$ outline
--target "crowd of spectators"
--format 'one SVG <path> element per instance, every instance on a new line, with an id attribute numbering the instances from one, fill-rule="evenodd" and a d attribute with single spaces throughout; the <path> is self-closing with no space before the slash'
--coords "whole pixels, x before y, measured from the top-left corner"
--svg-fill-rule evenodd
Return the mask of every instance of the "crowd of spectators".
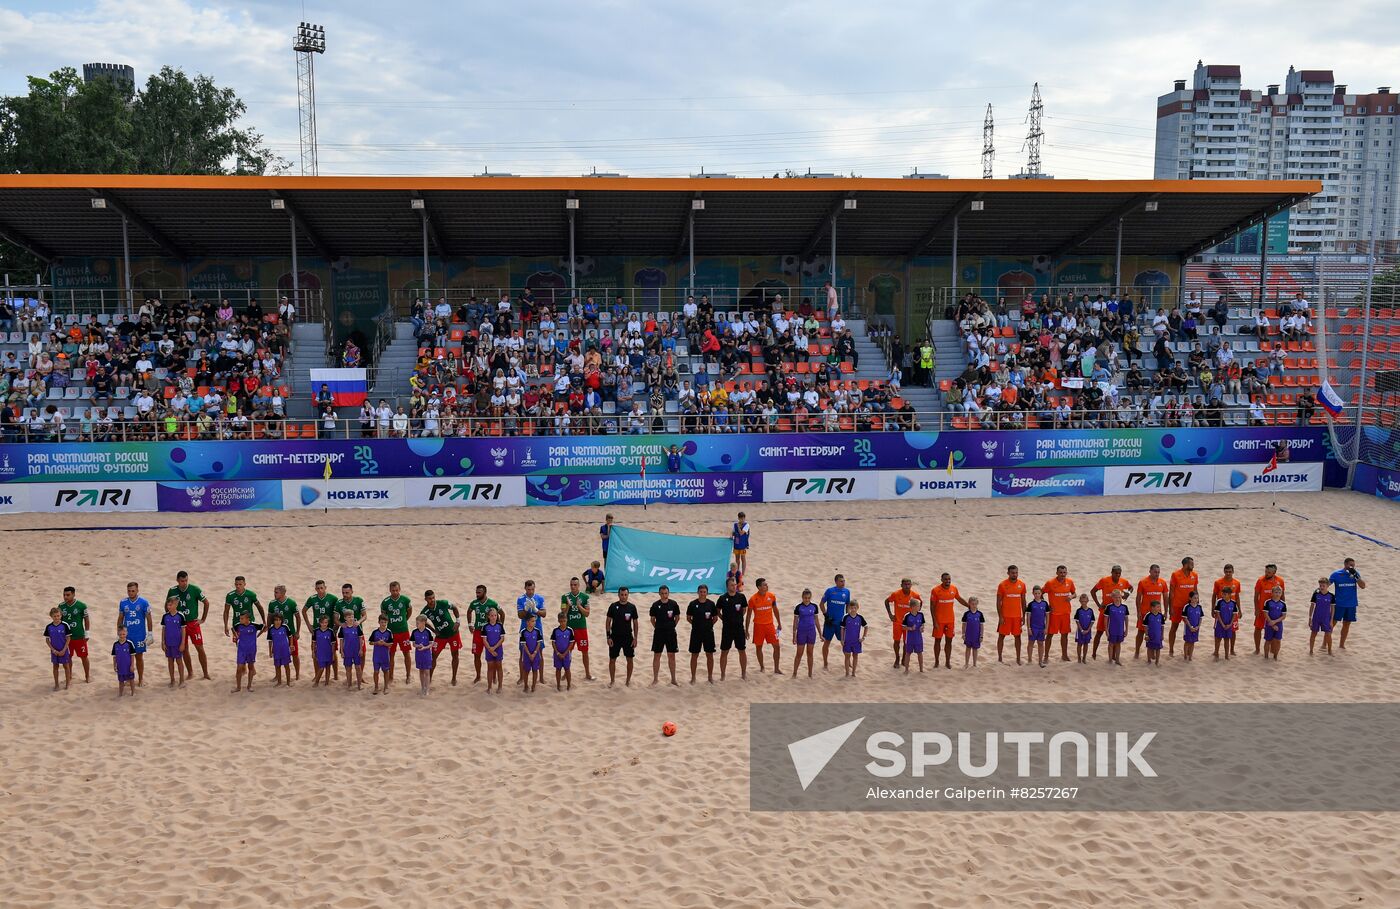
<path id="1" fill-rule="evenodd" d="M 557 308 L 527 291 L 514 299 L 504 294 L 494 303 L 472 297 L 454 308 L 442 299 L 433 307 L 419 301 L 411 314 L 420 352 L 409 386 L 407 406 L 367 401 L 358 417 L 363 435 L 470 435 L 646 433 L 675 429 L 689 433 L 915 427 L 912 408 L 898 397 L 898 386 L 849 379 L 859 363 L 855 341 L 832 292 L 825 305 L 814 306 L 810 297 L 793 306 L 777 293 L 740 310 L 718 309 L 707 296 L 688 297 L 679 312 L 637 312 L 618 298 L 609 306 L 590 296 L 575 297 Z"/>
<path id="2" fill-rule="evenodd" d="M 280 435 L 288 390 L 282 379 L 282 365 L 290 345 L 290 326 L 295 318 L 295 306 L 284 297 L 275 310 L 267 311 L 256 299 L 236 308 L 229 300 L 145 300 L 135 312 L 108 317 L 90 314 L 82 318 L 52 314 L 44 302 L 0 300 L 0 332 L 6 340 L 0 366 L 0 431 L 6 441 L 230 439 Z"/>
<path id="3" fill-rule="evenodd" d="M 1229 421 L 1263 425 L 1268 417 L 1262 400 L 1283 372 L 1287 355 L 1284 341 L 1310 345 L 1311 307 L 1300 293 L 1270 319 L 1269 310 L 1260 310 L 1250 323 L 1232 327 L 1228 304 L 1222 298 L 1207 306 L 1193 292 L 1181 307 L 1144 307 L 1143 301 L 1109 295 L 1026 296 L 1014 305 L 1002 298 L 995 307 L 973 292 L 960 299 L 952 315 L 958 326 L 965 366 L 958 378 L 942 383 L 946 409 L 969 421 L 998 428 L 1113 428 L 1143 426 L 1220 426 Z M 1316 405 L 1313 395 L 1303 391 L 1296 399 L 1297 419 L 1311 421 Z M 1263 342 L 1258 353 L 1244 351 L 1250 338 Z"/>

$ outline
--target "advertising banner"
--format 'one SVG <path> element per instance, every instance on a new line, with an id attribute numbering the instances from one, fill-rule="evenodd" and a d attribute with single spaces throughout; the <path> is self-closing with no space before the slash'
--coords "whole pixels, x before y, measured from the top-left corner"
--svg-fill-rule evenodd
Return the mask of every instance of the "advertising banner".
<path id="1" fill-rule="evenodd" d="M 1104 468 L 1094 467 L 1065 467 L 1061 468 L 1006 468 L 993 470 L 992 485 L 993 496 L 1000 497 L 1094 496 L 1104 494 Z"/>
<path id="2" fill-rule="evenodd" d="M 877 498 L 879 485 L 876 472 L 872 471 L 802 471 L 798 472 L 771 472 L 763 474 L 763 502 L 857 501 Z"/>
<path id="3" fill-rule="evenodd" d="M 723 592 L 732 551 L 732 542 L 729 538 L 700 537 L 664 534 L 614 525 L 611 532 L 605 569 L 606 589 L 612 593 L 620 586 L 627 586 L 632 592 L 655 592 L 663 583 L 673 591 L 694 591 L 700 583 L 707 584 L 710 590 Z"/>
<path id="4" fill-rule="evenodd" d="M 329 480 L 288 480 L 282 482 L 283 510 L 325 509 L 330 508 L 375 508 L 388 509 L 405 507 L 405 480 L 390 478 L 373 480 L 333 478 Z"/>
<path id="5" fill-rule="evenodd" d="M 878 476 L 879 499 L 907 499 L 982 498 L 989 498 L 992 494 L 992 469 L 967 469 L 950 472 L 945 470 L 905 471 L 881 471 Z"/>
<path id="6" fill-rule="evenodd" d="M 1183 466 L 1138 466 L 1132 467 L 1112 466 L 1104 467 L 1103 492 L 1107 496 L 1159 494 L 1210 493 L 1215 490 L 1215 468 L 1208 466 Z"/>
<path id="7" fill-rule="evenodd" d="M 432 479 L 412 478 L 404 480 L 406 507 L 491 507 L 522 506 L 526 504 L 526 479 L 522 477 L 469 477 Z"/>
<path id="8" fill-rule="evenodd" d="M 122 483 L 83 482 L 68 484 L 41 484 L 29 489 L 29 510 L 40 512 L 81 513 L 138 512 L 156 511 L 158 507 L 155 484 L 142 482 Z"/>
<path id="9" fill-rule="evenodd" d="M 17 484 L 0 488 L 0 513 L 18 513 L 31 511 L 29 490 L 36 487 Z"/>
<path id="10" fill-rule="evenodd" d="M 157 501 L 160 512 L 214 512 L 256 510 L 282 510 L 282 484 L 276 481 L 254 481 L 240 482 L 212 481 L 205 483 L 157 483 Z"/>
<path id="11" fill-rule="evenodd" d="M 1400 501 L 1400 471 L 1393 470 L 1359 462 L 1356 467 L 1353 488 L 1357 491 L 1393 501 Z"/>
<path id="12" fill-rule="evenodd" d="M 1323 474 L 1323 464 L 1319 462 L 1307 463 L 1280 463 L 1276 469 L 1269 471 L 1262 467 L 1218 465 L 1215 469 L 1215 492 L 1285 492 L 1318 491 L 1322 490 Z"/>
<path id="13" fill-rule="evenodd" d="M 1282 448 L 1281 461 L 1310 462 L 1326 460 L 1323 427 L 1238 427 L 1214 428 L 1056 431 L 988 431 L 600 436 L 580 437 L 452 438 L 15 444 L 0 446 L 0 482 L 178 481 L 320 479 L 328 461 L 335 477 L 448 477 L 563 474 L 637 474 L 645 461 L 649 474 L 664 475 L 669 446 L 679 448 L 681 474 L 886 470 L 946 470 L 950 458 L 957 469 L 1095 466 L 1265 464 Z"/>
<path id="14" fill-rule="evenodd" d="M 762 501 L 763 481 L 761 473 L 741 473 L 685 475 L 681 474 L 648 475 L 644 478 L 637 474 L 595 474 L 532 476 L 524 479 L 528 505 L 594 505 L 660 503 L 749 503 Z"/>

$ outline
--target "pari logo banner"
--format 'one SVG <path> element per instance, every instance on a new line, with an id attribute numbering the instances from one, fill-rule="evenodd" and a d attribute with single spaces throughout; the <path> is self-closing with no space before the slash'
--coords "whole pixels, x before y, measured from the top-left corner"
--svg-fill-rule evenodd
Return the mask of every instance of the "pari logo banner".
<path id="1" fill-rule="evenodd" d="M 878 475 L 875 471 L 800 471 L 796 472 L 771 472 L 763 474 L 763 502 L 817 501 L 849 501 L 873 499 L 877 497 L 879 484 Z"/>
<path id="2" fill-rule="evenodd" d="M 711 591 L 723 592 L 732 551 L 732 542 L 727 538 L 700 537 L 665 534 L 615 526 L 611 532 L 605 570 L 606 588 L 610 593 L 626 585 L 632 592 L 653 592 L 665 584 L 673 591 L 695 591 L 700 584 L 706 584 Z"/>
<path id="3" fill-rule="evenodd" d="M 524 506 L 526 502 L 526 479 L 522 477 L 464 477 L 458 478 L 424 479 L 412 478 L 404 481 L 407 507 L 491 507 Z"/>
<path id="4" fill-rule="evenodd" d="M 327 480 L 282 480 L 282 498 L 284 510 L 297 510 L 339 508 L 403 508 L 406 500 L 403 479 L 333 479 Z"/>
<path id="5" fill-rule="evenodd" d="M 1102 495 L 1104 491 L 1104 467 L 1062 467 L 1058 468 L 1005 468 L 992 470 L 992 491 L 994 496 L 1001 497 L 1092 496 Z"/>
<path id="6" fill-rule="evenodd" d="M 762 501 L 763 487 L 762 474 L 744 472 L 720 474 L 649 474 L 644 478 L 637 474 L 581 474 L 525 477 L 526 497 L 529 505 L 593 505 L 677 503 L 741 503 Z"/>
<path id="7" fill-rule="evenodd" d="M 992 496 L 992 469 L 955 469 L 951 474 L 945 470 L 903 471 L 882 471 L 879 475 L 879 498 L 883 500 L 906 499 L 987 498 Z"/>
<path id="8" fill-rule="evenodd" d="M 156 511 L 158 507 L 155 483 L 98 483 L 42 484 L 29 489 L 29 510 L 41 512 L 78 513 L 139 512 Z"/>
<path id="9" fill-rule="evenodd" d="M 1266 471 L 1266 466 L 1238 465 L 1220 465 L 1215 467 L 1215 492 L 1287 492 L 1320 491 L 1323 483 L 1324 465 L 1320 462 L 1296 463 L 1282 462 L 1274 470 Z"/>
<path id="10" fill-rule="evenodd" d="M 1249 704 L 863 704 L 759 703 L 750 705 L 750 809 L 760 811 L 1400 811 L 1400 765 L 1389 757 L 1400 743 L 1400 704 L 1279 704 L 1264 712 Z M 1270 773 L 1240 773 L 1241 767 L 1269 767 Z M 1308 730 L 1300 748 L 1299 730 Z"/>
<path id="11" fill-rule="evenodd" d="M 1111 466 L 1103 468 L 1103 493 L 1108 496 L 1160 494 L 1211 493 L 1215 488 L 1215 468 L 1210 466 L 1149 466 L 1131 467 Z"/>
<path id="12" fill-rule="evenodd" d="M 223 482 L 212 481 L 203 483 L 157 483 L 157 499 L 160 512 L 217 512 L 251 510 L 282 510 L 282 484 L 274 481 Z"/>

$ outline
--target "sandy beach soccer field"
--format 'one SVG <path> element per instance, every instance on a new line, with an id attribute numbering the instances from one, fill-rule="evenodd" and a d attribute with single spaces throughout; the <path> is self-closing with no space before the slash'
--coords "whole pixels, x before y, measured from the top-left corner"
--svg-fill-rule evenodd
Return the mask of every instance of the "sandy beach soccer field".
<path id="1" fill-rule="evenodd" d="M 577 659 L 574 691 L 519 693 L 510 667 L 502 697 L 473 686 L 469 652 L 455 690 L 440 671 L 427 701 L 400 682 L 390 697 L 310 688 L 309 659 L 294 690 L 274 689 L 265 657 L 254 693 L 232 696 L 233 647 L 221 634 L 222 597 L 239 573 L 266 603 L 281 582 L 300 603 L 316 578 L 353 583 L 374 612 L 389 580 L 400 580 L 417 607 L 427 586 L 464 607 L 479 582 L 504 604 L 530 576 L 552 604 L 597 553 L 602 509 L 570 509 L 91 516 L 24 515 L 0 519 L 9 595 L 0 652 L 0 811 L 11 846 L 0 876 L 4 906 L 370 906 L 469 905 L 756 907 L 761 906 L 1400 906 L 1400 827 L 1391 814 L 1053 813 L 766 814 L 748 812 L 748 704 L 762 701 L 1215 702 L 1400 701 L 1394 591 L 1400 583 L 1400 552 L 1354 534 L 1400 546 L 1400 510 L 1352 492 L 1320 494 L 752 506 L 751 577 L 767 576 L 787 616 L 803 585 L 819 593 L 841 570 L 873 623 L 858 681 L 843 682 L 838 658 L 813 680 L 767 676 L 707 685 L 690 686 L 682 631 L 681 688 L 651 687 L 647 627 L 631 689 L 584 682 Z M 1117 561 L 1134 583 L 1154 560 L 1168 573 L 1184 554 L 1194 556 L 1204 586 L 1231 560 L 1249 592 L 1265 561 L 1277 562 L 1304 620 L 1309 582 L 1354 556 L 1369 586 L 1346 654 L 1308 658 L 1303 620 L 1295 620 L 1277 665 L 1255 658 L 1247 636 L 1230 664 L 1165 660 L 1161 670 L 1053 663 L 1047 669 L 996 664 L 993 636 L 978 670 L 894 674 L 882 601 L 905 574 L 924 592 L 943 570 L 994 614 L 994 587 L 1014 560 L 1029 584 L 1046 580 L 1063 561 L 1084 592 Z M 204 634 L 215 680 L 167 690 L 163 660 L 152 658 L 139 696 L 118 700 L 108 652 L 125 581 L 135 578 L 154 605 L 183 567 L 214 603 Z M 53 694 L 40 630 L 69 582 L 93 611 L 93 683 Z M 661 531 L 726 535 L 732 511 L 715 505 L 613 509 L 620 524 Z M 606 675 L 601 609 L 594 612 L 594 673 Z M 680 725 L 674 739 L 658 734 L 665 719 Z"/>

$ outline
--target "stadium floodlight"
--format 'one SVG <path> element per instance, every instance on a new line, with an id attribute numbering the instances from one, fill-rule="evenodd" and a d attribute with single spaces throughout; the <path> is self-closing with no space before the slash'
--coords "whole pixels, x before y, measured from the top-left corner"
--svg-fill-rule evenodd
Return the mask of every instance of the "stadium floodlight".
<path id="1" fill-rule="evenodd" d="M 565 201 L 565 208 L 569 210 L 576 210 L 580 208 L 580 200 L 576 198 L 567 198 Z"/>
<path id="2" fill-rule="evenodd" d="M 1158 201 L 1150 201 L 1145 203 L 1144 210 L 1148 212 L 1156 212 L 1158 209 Z"/>
<path id="3" fill-rule="evenodd" d="M 983 211 L 985 206 L 984 200 L 975 200 L 970 202 L 969 210 L 974 211 Z"/>
<path id="4" fill-rule="evenodd" d="M 107 200 L 104 198 L 96 197 L 91 199 L 91 207 L 94 209 L 106 209 L 107 205 Z"/>
<path id="5" fill-rule="evenodd" d="M 848 198 L 848 199 L 843 200 L 843 210 L 853 210 L 857 209 L 857 199 Z"/>
<path id="6" fill-rule="evenodd" d="M 285 200 L 280 198 L 275 198 L 270 200 L 272 210 L 285 210 L 286 207 Z"/>
<path id="7" fill-rule="evenodd" d="M 424 199 L 418 198 L 410 199 L 410 204 L 411 210 L 425 210 L 426 207 Z"/>
<path id="8" fill-rule="evenodd" d="M 705 209 L 705 199 L 692 199 L 692 211 L 701 211 Z"/>

